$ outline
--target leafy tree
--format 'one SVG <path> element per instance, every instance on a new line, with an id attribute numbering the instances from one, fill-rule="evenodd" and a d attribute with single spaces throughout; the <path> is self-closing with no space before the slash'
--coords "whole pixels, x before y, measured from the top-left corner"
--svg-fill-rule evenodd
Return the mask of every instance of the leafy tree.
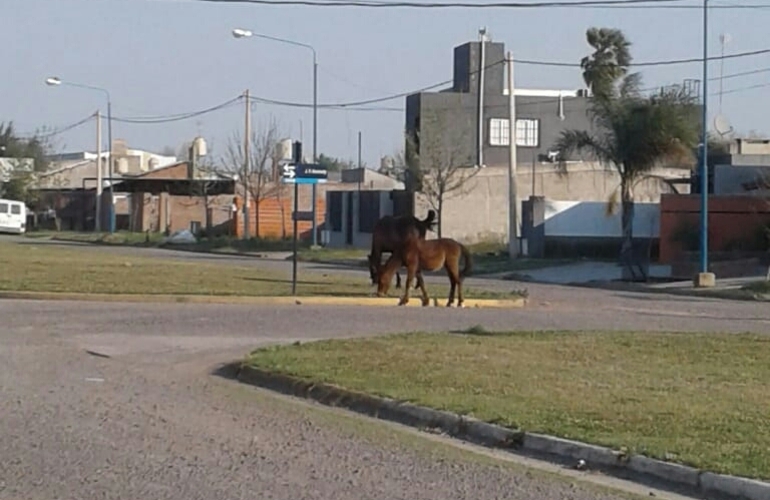
<path id="1" fill-rule="evenodd" d="M 324 167 L 330 172 L 337 172 L 344 170 L 358 168 L 357 162 L 355 163 L 351 160 L 344 160 L 340 158 L 331 157 L 321 153 L 316 160 L 318 164 Z M 367 165 L 362 164 L 362 168 Z"/>
<path id="2" fill-rule="evenodd" d="M 9 198 L 21 200 L 30 205 L 34 205 L 36 197 L 32 189 L 35 173 L 44 172 L 48 169 L 47 153 L 49 146 L 45 135 L 39 134 L 29 138 L 23 138 L 16 133 L 12 121 L 7 124 L 0 122 L 0 158 L 4 159 L 0 167 L 0 195 Z"/>
<path id="3" fill-rule="evenodd" d="M 664 180 L 651 173 L 656 167 L 673 164 L 692 164 L 694 151 L 698 144 L 700 127 L 697 100 L 682 89 L 673 87 L 651 96 L 643 96 L 639 89 L 641 82 L 640 75 L 627 73 L 632 59 L 628 50 L 630 44 L 619 30 L 590 28 L 587 32 L 588 43 L 595 49 L 593 54 L 582 61 L 586 83 L 596 92 L 591 103 L 590 112 L 594 130 L 567 130 L 562 133 L 554 148 L 560 151 L 560 168 L 566 172 L 565 160 L 574 152 L 584 152 L 617 171 L 620 178 L 619 192 L 622 210 L 621 221 L 623 235 L 620 256 L 625 268 L 633 278 L 637 278 L 632 255 L 634 204 L 634 188 L 641 181 L 651 179 Z"/>

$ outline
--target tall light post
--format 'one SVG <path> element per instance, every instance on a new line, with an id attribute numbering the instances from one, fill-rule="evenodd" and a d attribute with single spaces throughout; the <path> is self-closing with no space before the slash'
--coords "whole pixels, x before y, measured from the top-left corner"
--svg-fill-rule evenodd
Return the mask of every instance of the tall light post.
<path id="1" fill-rule="evenodd" d="M 700 179 L 701 198 L 700 209 L 700 272 L 696 281 L 696 286 L 713 286 L 714 276 L 708 272 L 708 149 L 707 136 L 708 125 L 707 121 L 708 111 L 708 0 L 703 0 L 703 58 L 702 62 L 703 80 L 702 125 Z"/>
<path id="2" fill-rule="evenodd" d="M 318 109 L 317 102 L 317 70 L 318 66 L 317 59 L 317 54 L 315 48 L 308 44 L 262 34 L 255 33 L 249 30 L 237 28 L 232 30 L 232 35 L 237 39 L 255 37 L 289 44 L 305 48 L 311 50 L 313 55 L 313 162 L 317 162 L 317 113 Z M 312 242 L 315 247 L 317 244 L 317 231 L 316 212 L 317 184 L 312 184 L 312 211 L 313 215 L 312 228 Z"/>
<path id="3" fill-rule="evenodd" d="M 108 156 L 109 160 L 108 165 L 109 192 L 110 196 L 109 215 L 109 232 L 114 234 L 115 228 L 115 215 L 114 204 L 113 181 L 113 156 L 112 133 L 111 106 L 111 98 L 108 90 L 104 88 L 100 87 L 62 80 L 58 77 L 50 77 L 46 79 L 46 84 L 50 86 L 58 86 L 63 85 L 99 91 L 105 94 L 107 99 L 108 145 Z M 101 159 L 97 157 L 97 164 L 99 169 L 101 169 Z"/>

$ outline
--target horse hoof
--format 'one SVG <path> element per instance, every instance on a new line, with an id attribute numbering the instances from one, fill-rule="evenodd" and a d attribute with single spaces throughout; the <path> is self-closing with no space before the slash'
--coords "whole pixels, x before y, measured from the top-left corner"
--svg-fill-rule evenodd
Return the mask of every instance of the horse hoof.
<path id="1" fill-rule="evenodd" d="M 422 306 L 425 307 L 429 306 L 430 305 L 430 301 L 429 299 L 427 300 L 423 300 L 422 302 Z"/>

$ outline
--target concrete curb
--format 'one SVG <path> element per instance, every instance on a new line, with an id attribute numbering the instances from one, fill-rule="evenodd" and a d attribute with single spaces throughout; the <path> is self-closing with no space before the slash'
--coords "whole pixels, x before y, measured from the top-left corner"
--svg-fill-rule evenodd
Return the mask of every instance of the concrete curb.
<path id="1" fill-rule="evenodd" d="M 261 296 L 195 295 L 145 294 L 108 294 L 84 293 L 0 291 L 0 299 L 52 300 L 114 302 L 163 303 L 192 303 L 225 304 L 282 305 L 341 306 L 369 306 L 394 307 L 398 305 L 398 297 L 346 297 L 324 296 Z M 523 308 L 527 302 L 527 298 L 515 298 L 511 299 L 465 299 L 464 308 Z M 406 307 L 422 307 L 421 301 L 417 298 L 413 298 Z M 434 299 L 433 306 L 442 308 L 445 302 Z"/>
<path id="2" fill-rule="evenodd" d="M 578 283 L 580 282 L 568 283 L 565 285 L 577 287 L 636 293 L 659 294 L 667 294 L 681 296 L 729 300 L 755 302 L 768 302 L 770 299 L 766 296 L 737 288 L 719 289 L 721 288 L 708 289 L 656 288 L 638 284 L 609 282 L 597 281 L 598 282 Z"/>
<path id="3" fill-rule="evenodd" d="M 514 450 L 519 453 L 575 466 L 582 459 L 588 468 L 643 483 L 653 481 L 676 491 L 708 498 L 728 498 L 732 500 L 770 500 L 770 483 L 740 477 L 717 474 L 687 466 L 637 455 L 629 455 L 612 449 L 570 440 L 508 428 L 452 413 L 349 390 L 325 383 L 317 383 L 240 364 L 235 377 L 241 382 L 273 390 L 284 394 L 313 400 L 328 406 L 340 407 L 373 417 L 423 429 L 439 430 L 453 437 L 490 447 Z"/>

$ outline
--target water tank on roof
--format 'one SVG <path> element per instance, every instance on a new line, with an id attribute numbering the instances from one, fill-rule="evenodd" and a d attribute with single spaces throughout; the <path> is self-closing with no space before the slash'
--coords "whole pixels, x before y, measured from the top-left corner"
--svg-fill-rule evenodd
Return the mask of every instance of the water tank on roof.
<path id="1" fill-rule="evenodd" d="M 192 148 L 193 146 L 193 152 L 195 156 L 200 157 L 207 155 L 207 146 L 205 140 L 201 137 L 196 137 L 193 141 Z"/>
<path id="2" fill-rule="evenodd" d="M 128 173 L 128 159 L 124 157 L 117 159 L 117 172 L 123 174 Z"/>
<path id="3" fill-rule="evenodd" d="M 290 139 L 283 139 L 276 144 L 276 149 L 275 153 L 278 161 L 291 161 L 293 158 L 293 146 L 292 148 L 293 141 Z"/>

